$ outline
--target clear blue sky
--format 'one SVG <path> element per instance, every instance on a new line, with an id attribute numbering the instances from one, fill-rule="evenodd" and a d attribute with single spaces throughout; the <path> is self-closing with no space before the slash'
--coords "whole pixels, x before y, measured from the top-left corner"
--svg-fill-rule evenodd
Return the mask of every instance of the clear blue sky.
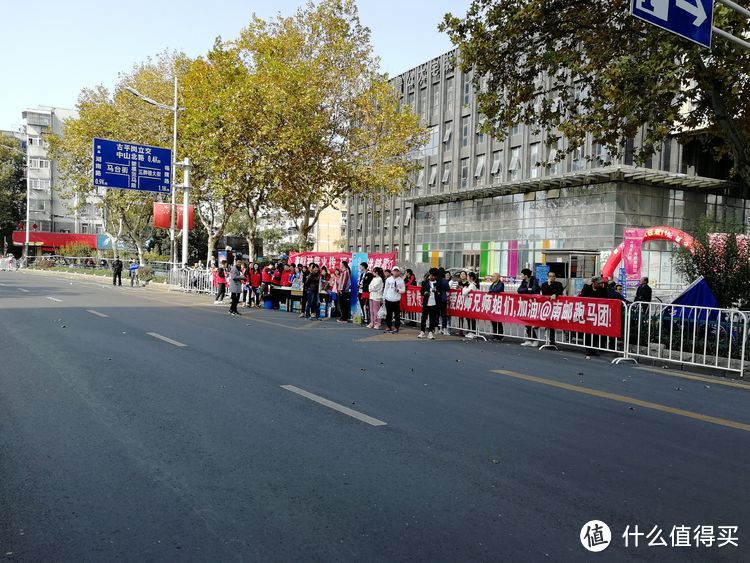
<path id="1" fill-rule="evenodd" d="M 226 39 L 235 37 L 254 12 L 265 19 L 293 12 L 304 0 L 278 0 L 271 2 L 244 0 L 129 0 L 125 2 L 104 2 L 92 0 L 36 0 L 30 3 L 17 1 L 3 1 L 0 44 L 0 129 L 16 129 L 21 123 L 21 110 L 39 105 L 74 107 L 82 87 L 100 84 L 110 87 L 116 82 L 118 72 L 128 70 L 136 63 L 166 49 L 183 51 L 192 57 L 205 53 L 218 35 Z M 447 36 L 436 31 L 444 13 L 464 14 L 471 0 L 359 0 L 361 21 L 371 29 L 375 53 L 382 58 L 382 69 L 392 75 L 405 71 L 450 49 L 451 45 Z"/>

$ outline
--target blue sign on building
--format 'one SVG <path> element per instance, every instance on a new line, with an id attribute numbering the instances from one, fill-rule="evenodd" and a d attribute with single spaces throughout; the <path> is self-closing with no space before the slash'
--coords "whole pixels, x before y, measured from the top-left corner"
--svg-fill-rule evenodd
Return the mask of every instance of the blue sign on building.
<path id="1" fill-rule="evenodd" d="M 631 0 L 631 14 L 636 17 L 705 47 L 710 49 L 713 23 L 713 0 Z"/>
<path id="2" fill-rule="evenodd" d="M 108 188 L 113 188 L 164 193 L 171 193 L 172 175 L 171 150 L 162 148 L 95 138 L 93 143 L 94 175 L 94 186 Z"/>

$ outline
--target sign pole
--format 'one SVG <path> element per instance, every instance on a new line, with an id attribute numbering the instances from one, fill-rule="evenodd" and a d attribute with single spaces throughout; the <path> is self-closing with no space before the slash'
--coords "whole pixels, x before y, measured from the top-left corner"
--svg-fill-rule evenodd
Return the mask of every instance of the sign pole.
<path id="1" fill-rule="evenodd" d="M 178 80 L 176 74 L 174 78 L 173 131 L 172 170 L 171 209 L 171 223 L 170 230 L 171 256 L 172 268 L 174 271 L 177 267 L 176 244 L 175 236 L 176 226 L 176 188 L 175 184 L 176 180 L 177 150 L 177 130 L 178 108 L 178 101 L 177 97 L 178 91 Z"/>
<path id="2" fill-rule="evenodd" d="M 182 233 L 182 267 L 186 269 L 188 260 L 188 235 L 189 223 L 188 210 L 189 200 L 190 178 L 190 171 L 192 167 L 190 159 L 186 157 L 183 162 L 182 166 L 183 170 L 183 210 Z"/>

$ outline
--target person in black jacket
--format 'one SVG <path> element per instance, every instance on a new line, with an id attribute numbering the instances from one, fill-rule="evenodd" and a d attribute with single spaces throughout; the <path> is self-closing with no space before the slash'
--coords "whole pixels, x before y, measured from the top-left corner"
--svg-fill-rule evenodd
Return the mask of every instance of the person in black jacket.
<path id="1" fill-rule="evenodd" d="M 491 284 L 488 293 L 503 293 L 505 290 L 504 284 L 499 273 L 493 273 L 491 277 Z M 504 330 L 503 323 L 492 321 L 493 334 L 492 340 L 501 341 L 503 340 Z"/>
<path id="2" fill-rule="evenodd" d="M 368 265 L 365 261 L 359 264 L 358 293 L 359 302 L 362 313 L 361 324 L 364 326 L 371 325 L 369 299 L 369 285 L 373 278 L 373 273 L 368 270 Z"/>
<path id="3" fill-rule="evenodd" d="M 649 285 L 649 277 L 642 277 L 639 285 L 636 291 L 634 302 L 639 302 L 650 303 L 652 300 L 652 290 Z"/>
<path id="4" fill-rule="evenodd" d="M 529 268 L 525 268 L 521 270 L 523 278 L 521 283 L 518 289 L 518 293 L 527 295 L 540 293 L 540 287 L 537 279 Z M 525 341 L 520 345 L 537 347 L 538 345 L 536 328 L 531 326 L 527 325 L 525 329 L 528 340 Z"/>
<path id="5" fill-rule="evenodd" d="M 547 296 L 554 300 L 563 295 L 564 291 L 563 285 L 558 281 L 556 279 L 556 274 L 553 272 L 548 272 L 548 280 L 541 285 L 541 294 Z M 556 345 L 555 333 L 554 329 L 548 329 L 549 337 L 549 341 L 551 345 Z"/>
<path id="6" fill-rule="evenodd" d="M 442 291 L 438 280 L 439 272 L 438 268 L 432 268 L 429 272 L 427 279 L 423 281 L 420 288 L 420 292 L 423 301 L 422 306 L 421 331 L 417 338 L 425 338 L 425 332 L 429 318 L 429 328 L 426 335 L 428 339 L 434 339 L 434 334 L 437 324 L 442 302 Z"/>
<path id="7" fill-rule="evenodd" d="M 112 264 L 113 276 L 113 286 L 116 285 L 122 286 L 122 278 L 121 280 L 122 275 L 123 265 L 122 261 L 117 257 Z"/>

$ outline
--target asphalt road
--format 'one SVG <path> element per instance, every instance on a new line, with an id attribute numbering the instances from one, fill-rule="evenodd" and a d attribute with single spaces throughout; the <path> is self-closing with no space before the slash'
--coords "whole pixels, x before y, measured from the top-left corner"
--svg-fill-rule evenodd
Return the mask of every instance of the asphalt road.
<path id="1" fill-rule="evenodd" d="M 690 379 L 668 372 L 584 359 L 580 353 L 540 351 L 508 343 L 463 342 L 457 339 L 417 341 L 413 330 L 394 337 L 351 325 L 307 322 L 284 312 L 243 310 L 243 317 L 232 317 L 205 297 L 148 289 L 114 288 L 104 280 L 0 271 L 0 559 L 22 561 L 750 561 L 750 506 L 747 486 L 750 458 L 750 386 L 719 380 Z M 673 526 L 702 526 L 737 526 L 737 547 L 671 547 Z M 578 539 L 584 524 L 597 518 L 612 528 L 612 544 L 602 553 L 588 553 Z M 623 532 L 636 526 L 645 534 L 657 526 L 668 546 L 624 546 Z"/>

